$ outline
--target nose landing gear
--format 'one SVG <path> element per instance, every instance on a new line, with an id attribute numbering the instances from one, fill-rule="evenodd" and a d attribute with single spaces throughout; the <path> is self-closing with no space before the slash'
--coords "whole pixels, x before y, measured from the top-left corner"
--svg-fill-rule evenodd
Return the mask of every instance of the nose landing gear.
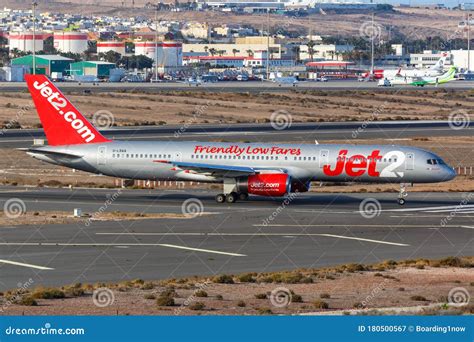
<path id="1" fill-rule="evenodd" d="M 406 190 L 406 184 L 401 183 L 400 185 L 400 189 L 399 193 L 398 198 L 397 200 L 399 205 L 404 205 L 406 201 L 405 199 L 408 195 L 407 191 Z"/>

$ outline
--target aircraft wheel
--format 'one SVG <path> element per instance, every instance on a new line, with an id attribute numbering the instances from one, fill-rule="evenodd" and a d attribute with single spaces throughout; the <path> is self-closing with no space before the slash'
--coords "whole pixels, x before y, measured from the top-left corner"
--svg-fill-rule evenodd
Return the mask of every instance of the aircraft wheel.
<path id="1" fill-rule="evenodd" d="M 240 193 L 239 196 L 239 200 L 247 200 L 248 198 L 248 194 L 246 193 Z"/>
<path id="2" fill-rule="evenodd" d="M 406 199 L 400 198 L 398 200 L 398 204 L 400 205 L 404 205 L 406 201 L 404 200 Z"/>
<path id="3" fill-rule="evenodd" d="M 238 195 L 237 193 L 233 192 L 229 194 L 226 197 L 227 204 L 228 203 L 235 203 L 237 201 Z"/>
<path id="4" fill-rule="evenodd" d="M 216 195 L 215 199 L 217 203 L 224 203 L 226 200 L 226 196 L 223 194 L 220 194 Z"/>

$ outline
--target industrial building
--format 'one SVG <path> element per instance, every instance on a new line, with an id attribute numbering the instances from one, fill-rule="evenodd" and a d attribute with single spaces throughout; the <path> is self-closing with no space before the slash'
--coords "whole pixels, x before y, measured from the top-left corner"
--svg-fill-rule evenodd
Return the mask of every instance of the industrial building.
<path id="1" fill-rule="evenodd" d="M 50 77 L 53 72 L 61 73 L 64 75 L 68 73 L 70 68 L 71 64 L 74 60 L 72 59 L 57 55 L 36 55 L 35 59 L 36 69 L 36 74 L 44 74 Z M 28 67 L 31 74 L 33 71 L 33 55 L 26 55 L 28 56 L 19 57 L 11 60 L 11 66 L 19 65 L 23 65 Z"/>
<path id="2" fill-rule="evenodd" d="M 74 76 L 94 76 L 98 78 L 108 78 L 110 75 L 110 70 L 116 68 L 116 64 L 100 61 L 80 61 L 71 64 L 70 69 L 70 74 Z"/>
<path id="3" fill-rule="evenodd" d="M 79 32 L 61 32 L 54 32 L 54 47 L 60 52 L 81 54 L 88 49 L 88 34 Z"/>

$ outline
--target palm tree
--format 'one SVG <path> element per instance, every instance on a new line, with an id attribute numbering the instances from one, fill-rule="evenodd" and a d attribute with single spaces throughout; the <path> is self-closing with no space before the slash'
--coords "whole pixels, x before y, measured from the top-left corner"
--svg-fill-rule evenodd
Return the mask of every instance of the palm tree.
<path id="1" fill-rule="evenodd" d="M 210 48 L 209 51 L 209 53 L 212 55 L 210 56 L 214 56 L 217 52 L 218 51 L 214 48 Z"/>
<path id="2" fill-rule="evenodd" d="M 314 46 L 317 44 L 312 40 L 310 40 L 307 44 L 308 49 L 308 53 L 310 57 L 311 62 L 313 62 L 314 58 L 314 52 L 315 54 Z"/>
<path id="3" fill-rule="evenodd" d="M 237 53 L 241 51 L 234 48 L 232 51 L 232 52 L 235 58 L 236 54 Z"/>
<path id="4" fill-rule="evenodd" d="M 249 49 L 245 51 L 247 52 L 245 53 L 247 53 L 249 57 L 253 57 L 254 55 L 254 54 L 253 50 Z"/>

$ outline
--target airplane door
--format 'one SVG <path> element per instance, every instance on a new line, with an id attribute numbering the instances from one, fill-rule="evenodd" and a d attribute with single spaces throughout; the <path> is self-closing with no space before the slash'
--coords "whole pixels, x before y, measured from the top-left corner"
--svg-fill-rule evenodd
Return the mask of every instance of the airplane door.
<path id="1" fill-rule="evenodd" d="M 406 156 L 406 170 L 414 170 L 414 154 L 412 153 L 407 153 Z"/>
<path id="2" fill-rule="evenodd" d="M 327 150 L 322 150 L 320 151 L 319 162 L 319 167 L 322 168 L 323 168 L 324 165 L 329 164 L 329 151 Z"/>
<path id="3" fill-rule="evenodd" d="M 105 165 L 106 163 L 106 159 L 107 147 L 105 146 L 100 146 L 98 147 L 97 156 L 97 164 L 100 165 Z"/>

